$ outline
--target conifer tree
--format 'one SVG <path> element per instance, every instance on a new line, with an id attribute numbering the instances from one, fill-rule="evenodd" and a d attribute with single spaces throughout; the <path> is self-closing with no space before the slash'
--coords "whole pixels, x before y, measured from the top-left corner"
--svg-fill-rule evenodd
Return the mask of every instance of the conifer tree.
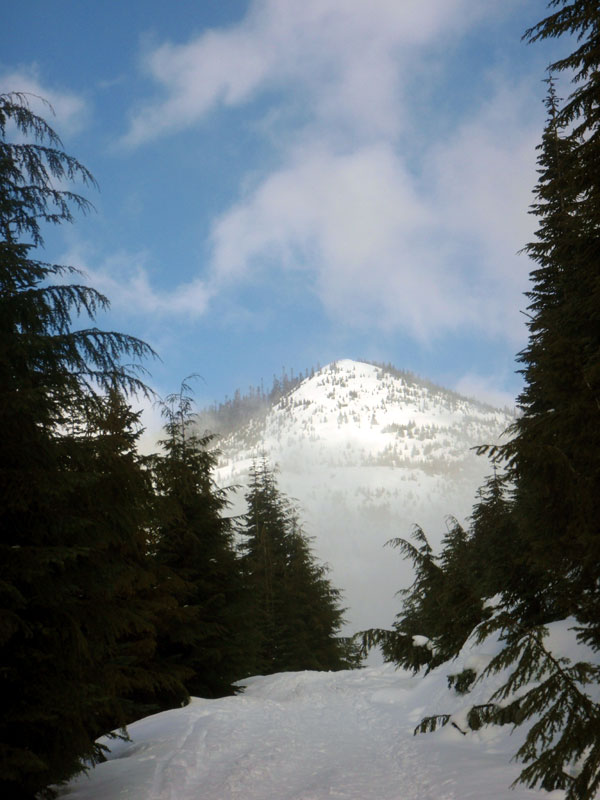
<path id="1" fill-rule="evenodd" d="M 501 592 L 506 592 L 511 584 L 515 584 L 515 592 L 523 592 L 523 582 L 517 563 L 520 557 L 517 530 L 511 515 L 512 507 L 507 492 L 507 476 L 495 466 L 492 474 L 486 478 L 484 485 L 478 489 L 476 502 L 471 513 L 469 537 L 471 541 L 470 567 L 474 570 L 480 596 L 490 598 Z"/>
<path id="2" fill-rule="evenodd" d="M 153 521 L 153 488 L 147 458 L 138 453 L 137 446 L 142 430 L 140 423 L 141 411 L 134 412 L 120 393 L 113 389 L 97 402 L 82 424 L 86 428 L 71 442 L 71 456 L 77 467 L 73 489 L 83 524 L 89 527 L 97 544 L 92 561 L 83 565 L 90 609 L 86 621 L 87 630 L 95 630 L 99 641 L 105 640 L 105 654 L 96 659 L 99 672 L 108 688 L 111 703 L 102 717 L 100 708 L 93 717 L 97 736 L 150 713 L 153 705 L 142 702 L 141 698 L 179 689 L 181 684 L 177 671 L 157 657 L 156 629 L 174 602 L 170 593 L 162 591 L 159 572 L 148 551 L 148 533 Z"/>
<path id="3" fill-rule="evenodd" d="M 217 454 L 210 450 L 211 436 L 200 437 L 194 433 L 195 419 L 189 385 L 184 382 L 179 393 L 169 396 L 163 404 L 166 436 L 161 442 L 164 453 L 153 458 L 152 471 L 156 496 L 152 534 L 153 556 L 161 575 L 161 585 L 173 594 L 174 603 L 158 624 L 158 650 L 160 658 L 174 670 L 180 670 L 182 682 L 178 691 L 166 691 L 157 698 L 159 707 L 171 707 L 188 702 L 189 694 L 206 697 L 216 697 L 235 693 L 233 683 L 244 671 L 244 632 L 245 606 L 240 563 L 234 548 L 231 522 L 224 514 L 228 505 L 227 494 L 215 485 L 213 477 Z"/>
<path id="4" fill-rule="evenodd" d="M 87 286 L 63 282 L 77 270 L 45 263 L 35 256 L 42 243 L 42 223 L 58 224 L 72 219 L 71 208 L 85 211 L 89 205 L 83 197 L 55 186 L 76 178 L 93 185 L 92 176 L 78 161 L 62 151 L 59 138 L 43 119 L 32 113 L 23 94 L 0 95 L 0 424 L 3 434 L 0 440 L 0 670 L 0 794 L 3 798 L 31 798 L 50 784 L 65 779 L 102 755 L 94 740 L 103 719 L 116 719 L 114 672 L 107 677 L 103 672 L 118 637 L 113 590 L 119 582 L 112 555 L 106 561 L 108 526 L 100 528 L 98 516 L 88 517 L 88 498 L 79 494 L 83 471 L 94 472 L 81 448 L 79 420 L 85 427 L 107 390 L 146 391 L 137 373 L 120 362 L 123 355 L 135 360 L 151 354 L 149 346 L 134 338 L 93 328 L 73 330 L 72 317 L 82 311 L 90 317 L 108 304 L 106 298 Z M 107 586 L 100 594 L 110 609 L 100 633 L 95 605 L 102 582 Z M 6 139 L 10 130 L 19 132 L 16 143 Z M 87 585 L 93 566 L 93 588 Z M 120 535 L 111 531 L 113 544 Z"/>
<path id="5" fill-rule="evenodd" d="M 327 576 L 327 568 L 316 561 L 310 549 L 310 542 L 302 530 L 297 514 L 286 497 L 279 490 L 273 473 L 264 457 L 259 464 L 254 463 L 246 499 L 248 510 L 241 528 L 244 570 L 252 601 L 252 622 L 249 646 L 252 657 L 252 672 L 266 674 L 282 671 L 313 669 L 339 669 L 358 665 L 351 645 L 337 636 L 343 622 L 343 610 L 339 606 L 340 592 L 332 586 Z"/>
<path id="6" fill-rule="evenodd" d="M 331 585 L 327 567 L 317 562 L 312 554 L 309 539 L 303 531 L 295 509 L 290 509 L 289 526 L 286 538 L 287 560 L 281 602 L 283 613 L 282 625 L 278 632 L 281 649 L 281 669 L 338 669 L 351 665 L 346 663 L 345 645 L 337 636 L 343 621 L 343 611 L 340 607 L 341 592 Z"/>
<path id="7" fill-rule="evenodd" d="M 454 518 L 449 518 L 447 531 L 443 539 L 440 556 L 435 555 L 422 529 L 416 525 L 413 532 L 414 543 L 401 538 L 394 539 L 386 544 L 399 549 L 403 556 L 412 562 L 416 577 L 412 586 L 397 593 L 403 598 L 403 604 L 391 630 L 371 629 L 362 633 L 363 650 L 367 651 L 376 645 L 380 648 L 384 658 L 416 672 L 425 666 L 427 671 L 455 657 L 475 627 L 485 616 L 476 573 L 473 568 L 471 536 Z"/>
<path id="8" fill-rule="evenodd" d="M 594 225 L 589 216 L 587 193 L 577 186 L 582 147 L 573 134 L 565 135 L 552 80 L 547 97 L 548 122 L 539 151 L 540 180 L 536 190 L 537 200 L 532 209 L 540 221 L 536 241 L 524 248 L 538 265 L 532 272 L 533 287 L 529 292 L 529 344 L 518 356 L 527 383 L 518 401 L 523 412 L 513 427 L 513 439 L 501 448 L 492 449 L 493 459 L 506 465 L 508 477 L 515 485 L 515 512 L 521 547 L 537 580 L 529 587 L 529 608 L 520 613 L 545 618 L 576 613 L 581 600 L 597 583 L 598 543 L 597 514 L 600 510 L 597 488 L 600 477 L 596 455 L 599 443 L 596 421 L 599 411 L 597 400 L 600 379 L 593 373 L 600 349 L 600 340 L 593 317 L 585 309 L 599 275 L 594 259 Z"/>
<path id="9" fill-rule="evenodd" d="M 474 512 L 470 544 L 480 595 L 498 594 L 492 612 L 475 629 L 478 641 L 497 633 L 504 645 L 482 676 L 499 673 L 508 676 L 486 705 L 473 707 L 467 721 L 473 729 L 485 723 L 529 724 L 525 742 L 516 755 L 526 765 L 518 779 L 530 786 L 565 789 L 568 800 L 592 800 L 600 789 L 600 705 L 594 700 L 600 680 L 600 524 L 600 188 L 598 177 L 600 146 L 600 7 L 597 0 L 549 0 L 550 15 L 524 34 L 529 42 L 571 34 L 577 46 L 573 53 L 551 65 L 546 102 L 548 117 L 539 152 L 539 178 L 531 211 L 539 219 L 535 240 L 524 249 L 535 263 L 529 297 L 529 342 L 518 356 L 526 384 L 518 400 L 521 412 L 508 443 L 500 447 L 482 447 L 504 471 L 501 481 L 511 487 L 510 500 L 503 499 L 500 482 L 489 484 Z M 546 644 L 547 624 L 569 616 L 580 640 L 595 651 L 585 663 L 557 657 Z M 563 104 L 556 95 L 552 73 L 570 70 L 575 90 Z M 508 555 L 504 573 L 486 563 L 490 546 L 495 556 Z M 429 730 L 452 719 L 449 714 L 423 720 L 419 730 Z"/>
<path id="10" fill-rule="evenodd" d="M 597 2 L 554 0 L 549 7 L 560 9 L 525 34 L 530 41 L 571 33 L 581 45 L 568 57 L 552 65 L 551 71 L 573 70 L 575 91 L 562 107 L 550 74 L 547 101 L 548 119 L 539 152 L 539 178 L 532 212 L 540 221 L 535 240 L 524 249 L 537 265 L 531 275 L 533 284 L 529 294 L 529 344 L 519 356 L 526 383 L 518 402 L 523 412 L 513 427 L 513 439 L 491 453 L 496 460 L 504 463 L 514 487 L 513 521 L 517 528 L 522 561 L 529 578 L 527 588 L 503 593 L 504 607 L 480 634 L 498 628 L 506 639 L 506 647 L 490 670 L 513 668 L 510 679 L 497 696 L 504 704 L 510 692 L 519 691 L 536 675 L 544 691 L 531 690 L 507 707 L 519 721 L 540 715 L 517 756 L 528 764 L 520 778 L 529 785 L 566 788 L 568 798 L 593 798 L 600 787 L 600 707 L 590 700 L 589 684 L 598 684 L 600 670 L 593 664 L 563 664 L 545 650 L 543 623 L 570 616 L 578 623 L 579 638 L 600 651 L 600 466 L 599 451 L 600 377 L 600 261 L 598 155 L 600 88 L 598 84 L 600 12 Z M 501 708 L 495 704 L 490 717 L 497 719 Z"/>
<path id="11" fill-rule="evenodd" d="M 551 88 L 548 99 L 549 119 L 540 151 L 540 178 L 532 211 L 540 221 L 535 241 L 525 248 L 538 267 L 532 274 L 534 285 L 529 295 L 531 319 L 529 345 L 520 356 L 527 385 L 519 399 L 525 413 L 516 425 L 514 445 L 500 455 L 509 461 L 518 478 L 517 500 L 535 564 L 546 571 L 556 607 L 586 622 L 588 640 L 600 649 L 600 588 L 597 582 L 600 559 L 600 429 L 598 425 L 600 410 L 600 184 L 598 180 L 600 86 L 597 78 L 600 65 L 600 10 L 596 2 L 563 2 L 550 2 L 550 7 L 560 9 L 525 34 L 530 41 L 569 34 L 577 37 L 578 47 L 572 54 L 551 65 L 552 72 L 573 71 L 574 92 L 562 106 Z"/>
<path id="12" fill-rule="evenodd" d="M 251 660 L 250 674 L 267 674 L 277 672 L 280 661 L 279 644 L 277 633 L 281 621 L 279 589 L 283 585 L 286 556 L 285 538 L 288 521 L 288 511 L 279 494 L 274 477 L 264 457 L 259 465 L 254 463 L 251 470 L 249 487 L 245 497 L 248 510 L 239 532 L 243 538 L 243 568 L 251 602 L 251 636 L 249 641 Z"/>

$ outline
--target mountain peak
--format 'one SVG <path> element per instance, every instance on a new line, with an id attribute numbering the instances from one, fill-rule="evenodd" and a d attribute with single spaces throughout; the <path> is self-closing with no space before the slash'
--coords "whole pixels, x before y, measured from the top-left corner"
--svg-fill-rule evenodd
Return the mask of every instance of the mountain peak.
<path id="1" fill-rule="evenodd" d="M 470 513 L 477 490 L 490 467 L 485 460 L 476 456 L 471 448 L 484 443 L 494 443 L 514 419 L 507 413 L 461 396 L 396 368 L 347 359 L 332 362 L 304 379 L 263 414 L 258 414 L 222 440 L 217 481 L 222 485 L 245 485 L 253 459 L 264 454 L 278 471 L 281 491 L 296 499 L 308 533 L 314 537 L 316 555 L 331 564 L 334 584 L 345 591 L 350 633 L 365 627 L 388 627 L 397 611 L 396 591 L 410 581 L 410 572 L 398 557 L 392 557 L 382 547 L 389 538 L 409 536 L 415 522 L 427 528 L 433 546 L 445 533 L 444 520 L 449 514 L 463 519 Z M 244 511 L 240 492 L 233 513 Z"/>
<path id="2" fill-rule="evenodd" d="M 238 460 L 243 451 L 249 457 L 253 448 L 259 447 L 283 464 L 301 456 L 304 463 L 347 465 L 354 464 L 406 467 L 420 466 L 428 471 L 444 472 L 450 464 L 468 460 L 470 448 L 487 441 L 492 430 L 494 437 L 512 421 L 506 413 L 435 386 L 408 373 L 363 362 L 345 359 L 331 363 L 303 381 L 274 405 L 263 419 L 254 419 L 222 443 L 225 456 L 233 449 Z"/>

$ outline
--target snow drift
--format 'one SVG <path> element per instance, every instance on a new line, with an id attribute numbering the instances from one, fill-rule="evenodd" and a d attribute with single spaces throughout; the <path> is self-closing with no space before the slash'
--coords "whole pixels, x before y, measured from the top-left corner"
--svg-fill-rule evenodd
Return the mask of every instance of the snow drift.
<path id="1" fill-rule="evenodd" d="M 520 786 L 510 789 L 520 767 L 510 761 L 525 733 L 520 729 L 511 734 L 510 726 L 485 728 L 464 735 L 452 724 L 429 734 L 414 736 L 412 731 L 426 713 L 451 712 L 460 720 L 460 707 L 492 693 L 493 680 L 478 686 L 473 696 L 460 697 L 448 687 L 447 674 L 468 667 L 483 668 L 498 649 L 498 642 L 494 638 L 475 648 L 468 644 L 453 664 L 445 664 L 425 676 L 395 670 L 391 665 L 352 671 L 286 673 L 248 678 L 242 695 L 215 700 L 193 699 L 190 705 L 142 719 L 129 728 L 131 741 L 107 741 L 111 751 L 108 761 L 70 783 L 60 794 L 69 800 L 299 800 L 492 800 L 560 799 L 565 793 L 533 791 Z M 564 624 L 551 630 L 551 640 L 569 648 L 574 640 Z"/>

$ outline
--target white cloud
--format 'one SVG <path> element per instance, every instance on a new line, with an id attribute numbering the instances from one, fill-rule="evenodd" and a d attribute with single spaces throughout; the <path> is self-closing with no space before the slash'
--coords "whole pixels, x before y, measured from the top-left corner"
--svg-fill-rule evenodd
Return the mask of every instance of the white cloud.
<path id="1" fill-rule="evenodd" d="M 495 253 L 517 252 L 532 234 L 533 220 L 526 212 L 536 179 L 535 149 L 540 137 L 540 115 L 531 115 L 529 107 L 537 102 L 540 113 L 543 106 L 527 86 L 508 86 L 497 79 L 495 90 L 477 113 L 462 122 L 448 140 L 433 145 L 429 154 L 426 175 L 427 184 L 434 187 L 437 203 L 445 210 L 441 222 L 447 230 L 473 237 L 482 231 L 488 258 Z M 501 261 L 489 265 L 496 268 L 503 279 L 511 277 Z"/>
<path id="2" fill-rule="evenodd" d="M 215 287 L 252 278 L 255 273 L 271 269 L 300 269 L 306 271 L 325 308 L 340 321 L 360 325 L 372 324 L 373 317 L 384 327 L 400 325 L 418 336 L 425 336 L 427 331 L 452 324 L 457 303 L 464 309 L 464 300 L 459 294 L 460 286 L 451 274 L 444 273 L 438 260 L 432 256 L 429 236 L 436 226 L 430 210 L 418 195 L 405 168 L 389 146 L 381 145 L 358 150 L 348 156 L 336 156 L 324 151 L 305 152 L 290 166 L 268 177 L 252 194 L 222 217 L 215 226 L 213 233 L 213 280 Z"/>
<path id="3" fill-rule="evenodd" d="M 158 398 L 151 397 L 149 398 L 139 398 L 130 400 L 135 411 L 141 411 L 141 418 L 140 422 L 143 427 L 143 431 L 138 441 L 137 450 L 144 455 L 148 455 L 161 451 L 158 441 L 164 438 L 164 431 L 163 426 L 165 421 L 162 416 Z"/>
<path id="4" fill-rule="evenodd" d="M 25 93 L 29 95 L 28 100 L 32 111 L 45 119 L 59 134 L 77 134 L 85 127 L 89 114 L 89 109 L 86 100 L 75 93 L 47 86 L 40 81 L 37 69 L 35 65 L 27 69 L 6 72 L 0 75 L 0 91 L 4 93 L 15 92 Z M 48 102 L 52 108 L 54 115 L 49 112 Z"/>
<path id="5" fill-rule="evenodd" d="M 165 101 L 144 107 L 133 119 L 130 130 L 124 140 L 125 144 L 134 145 L 159 136 L 174 129 L 180 129 L 196 121 L 216 103 L 233 104 L 247 97 L 265 75 L 271 65 L 269 56 L 250 40 L 236 32 L 220 36 L 209 31 L 198 40 L 187 45 L 177 46 L 166 43 L 147 55 L 144 61 L 144 70 L 167 89 L 169 95 Z"/>
<path id="6" fill-rule="evenodd" d="M 418 47 L 449 37 L 470 25 L 483 12 L 473 0 L 402 0 L 373 0 L 368 4 L 360 0 L 305 0 L 301 3 L 272 0 L 255 0 L 243 21 L 227 29 L 209 30 L 186 44 L 165 43 L 145 55 L 142 62 L 143 71 L 163 88 L 163 97 L 138 109 L 124 138 L 126 144 L 135 145 L 193 124 L 220 105 L 235 106 L 249 102 L 262 92 L 280 88 L 291 103 L 301 95 L 308 114 L 321 122 L 352 127 L 372 135 L 392 135 L 398 132 L 403 117 L 401 99 L 403 74 L 410 70 Z"/>
<path id="7" fill-rule="evenodd" d="M 152 285 L 146 264 L 147 256 L 142 253 L 117 252 L 98 260 L 99 264 L 94 264 L 98 259 L 83 246 L 75 245 L 61 257 L 61 263 L 74 264 L 84 272 L 85 280 L 95 289 L 108 297 L 112 308 L 119 311 L 125 311 L 130 315 L 143 314 L 166 316 L 175 314 L 193 317 L 201 316 L 207 309 L 212 292 L 200 278 L 177 286 L 171 290 L 161 290 Z"/>
<path id="8" fill-rule="evenodd" d="M 261 272 L 294 269 L 303 269 L 325 308 L 336 320 L 351 325 L 401 329 L 425 341 L 450 330 L 470 327 L 520 343 L 524 327 L 518 311 L 526 284 L 527 265 L 515 254 L 531 235 L 532 220 L 526 213 L 534 178 L 534 146 L 537 132 L 518 124 L 518 114 L 526 98 L 522 93 L 502 90 L 469 123 L 427 152 L 421 172 L 387 142 L 356 148 L 344 156 L 308 140 L 289 154 L 289 164 L 268 176 L 215 223 L 212 236 L 215 288 L 224 288 L 228 282 L 251 281 Z M 502 116 L 511 135 L 499 131 L 498 117 Z"/>
<path id="9" fill-rule="evenodd" d="M 524 333 L 523 319 L 518 310 L 525 304 L 522 294 L 526 290 L 530 265 L 518 252 L 533 236 L 536 221 L 527 213 L 536 179 L 536 147 L 540 135 L 542 106 L 528 87 L 503 85 L 499 82 L 487 102 L 445 141 L 434 145 L 428 154 L 423 177 L 435 212 L 439 234 L 455 250 L 446 267 L 460 272 L 461 268 L 453 262 L 471 250 L 477 263 L 470 271 L 462 271 L 464 295 L 479 305 L 481 328 L 504 336 L 516 345 L 522 344 Z M 540 114 L 531 114 L 531 105 L 537 103 Z"/>
<path id="10" fill-rule="evenodd" d="M 469 0 L 373 0 L 306 0 L 302 3 L 256 0 L 240 24 L 207 32 L 185 44 L 165 43 L 146 54 L 142 66 L 163 92 L 160 98 L 139 108 L 123 141 L 132 147 L 197 123 L 220 107 L 239 106 L 266 97 L 256 114 L 278 127 L 279 166 L 268 173 L 253 172 L 255 181 L 212 225 L 212 256 L 207 279 L 158 298 L 140 275 L 136 289 L 149 305 L 168 310 L 198 294 L 190 313 L 202 313 L 213 296 L 256 280 L 284 282 L 289 271 L 302 271 L 310 288 L 336 323 L 362 328 L 399 329 L 429 343 L 446 332 L 470 328 L 520 344 L 524 329 L 518 310 L 528 267 L 515 253 L 530 238 L 532 223 L 526 212 L 534 179 L 534 147 L 540 133 L 532 123 L 530 90 L 509 84 L 500 73 L 489 77 L 489 98 L 456 124 L 448 114 L 437 131 L 435 108 L 429 118 L 431 126 L 419 128 L 415 78 L 442 81 L 448 41 L 455 46 L 480 16 L 502 14 L 501 9 Z M 303 110 L 293 129 L 285 127 L 286 107 Z"/>

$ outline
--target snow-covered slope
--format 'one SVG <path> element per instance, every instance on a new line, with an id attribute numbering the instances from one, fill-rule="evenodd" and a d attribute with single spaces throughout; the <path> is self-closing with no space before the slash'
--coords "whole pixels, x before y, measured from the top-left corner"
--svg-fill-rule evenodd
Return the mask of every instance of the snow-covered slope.
<path id="1" fill-rule="evenodd" d="M 243 512 L 243 489 L 253 459 L 265 455 L 279 470 L 279 487 L 289 496 L 296 499 L 307 533 L 313 537 L 317 556 L 331 565 L 333 583 L 344 591 L 348 634 L 370 626 L 390 626 L 399 606 L 394 594 L 410 580 L 410 570 L 383 544 L 394 536 L 408 536 L 415 522 L 426 528 L 433 544 L 444 534 L 447 514 L 463 519 L 471 512 L 475 493 L 489 467 L 485 459 L 476 457 L 470 447 L 495 441 L 513 420 L 507 413 L 467 399 L 400 372 L 350 360 L 331 363 L 303 382 L 264 416 L 252 420 L 220 443 L 222 453 L 217 479 L 221 485 L 241 485 L 232 511 Z"/>
<path id="2" fill-rule="evenodd" d="M 434 733 L 413 736 L 414 727 L 426 713 L 451 712 L 468 701 L 447 688 L 447 664 L 420 678 L 387 665 L 354 671 L 286 673 L 247 679 L 243 695 L 215 700 L 195 699 L 186 707 L 151 716 L 129 726 L 131 742 L 109 741 L 110 759 L 74 781 L 60 793 L 68 800 L 289 800 L 509 800 L 557 800 L 564 797 L 564 791 L 547 792 L 508 788 L 521 769 L 509 760 L 522 741 L 523 730 L 510 735 L 510 725 L 462 734 L 450 724 Z M 484 666 L 497 648 L 496 641 L 472 651 L 468 646 L 451 667 Z M 487 685 L 480 690 L 486 698 L 494 687 Z"/>

